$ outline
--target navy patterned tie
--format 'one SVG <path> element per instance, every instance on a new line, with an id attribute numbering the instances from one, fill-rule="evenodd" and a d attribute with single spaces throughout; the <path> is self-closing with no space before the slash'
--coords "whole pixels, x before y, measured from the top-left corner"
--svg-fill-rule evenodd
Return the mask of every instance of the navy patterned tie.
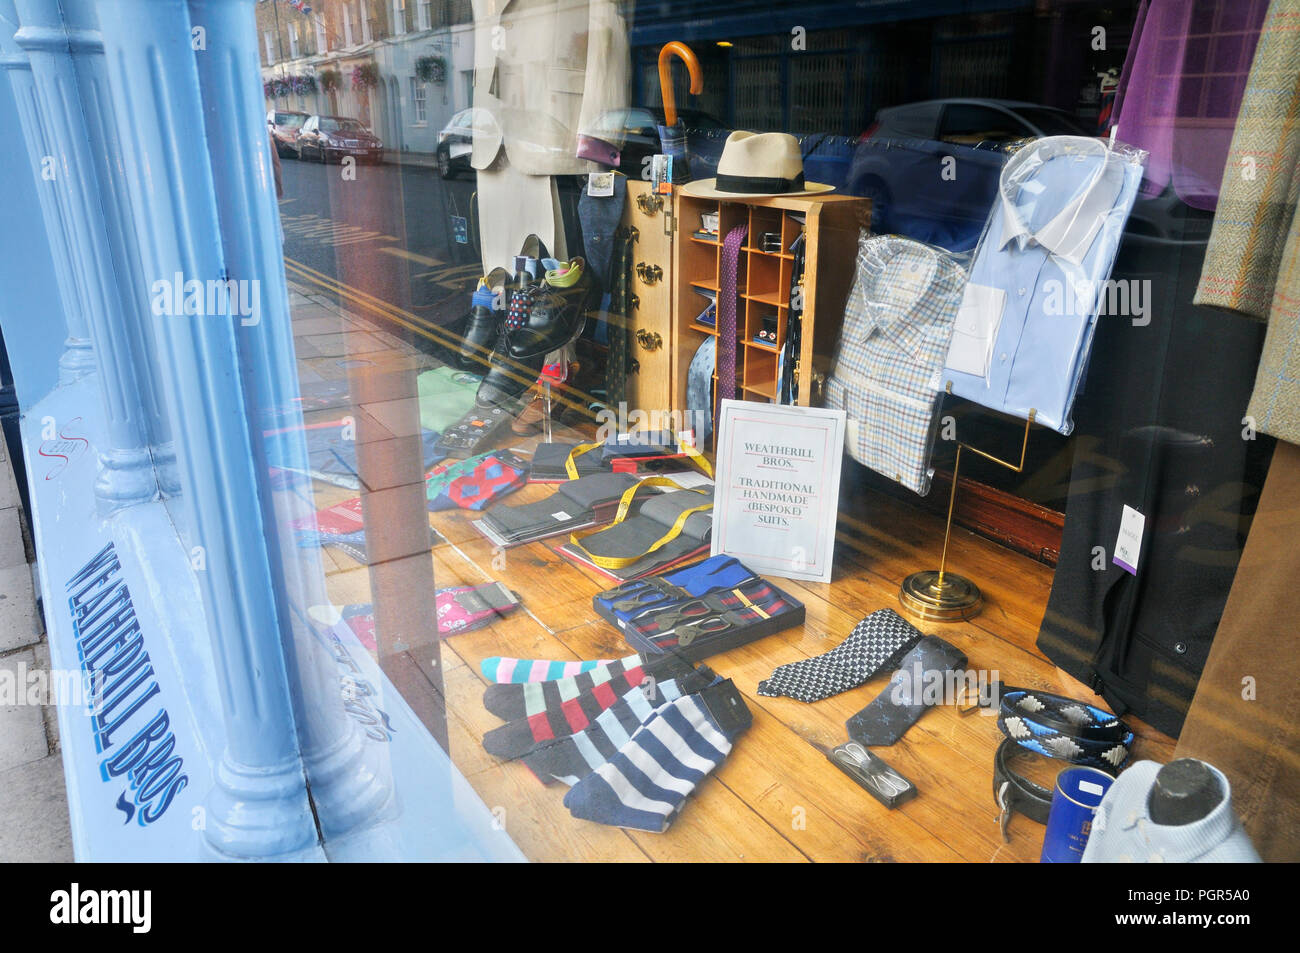
<path id="1" fill-rule="evenodd" d="M 718 341 L 716 362 L 717 372 L 717 399 L 719 409 L 721 400 L 735 398 L 735 385 L 738 295 L 737 290 L 737 277 L 739 256 L 747 234 L 747 225 L 740 225 L 729 231 L 723 242 L 717 305 L 717 325 Z"/>

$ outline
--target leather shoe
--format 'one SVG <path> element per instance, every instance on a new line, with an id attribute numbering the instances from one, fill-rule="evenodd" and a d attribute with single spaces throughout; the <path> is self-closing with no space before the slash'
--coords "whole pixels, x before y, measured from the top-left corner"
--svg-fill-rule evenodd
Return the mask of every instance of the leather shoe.
<path id="1" fill-rule="evenodd" d="M 459 351 L 459 363 L 463 370 L 480 372 L 484 371 L 496 342 L 504 312 L 497 308 L 497 291 L 509 282 L 509 274 L 504 268 L 498 268 L 482 279 L 473 295 L 469 318 Z"/>

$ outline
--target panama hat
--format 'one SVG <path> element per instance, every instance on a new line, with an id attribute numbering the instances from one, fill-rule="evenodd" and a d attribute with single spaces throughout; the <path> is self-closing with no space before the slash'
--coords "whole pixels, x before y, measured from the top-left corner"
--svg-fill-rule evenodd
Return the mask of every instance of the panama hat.
<path id="1" fill-rule="evenodd" d="M 701 197 L 806 195 L 833 191 L 832 185 L 804 182 L 802 160 L 798 142 L 793 136 L 783 133 L 756 133 L 736 131 L 730 134 L 724 145 L 718 165 L 716 178 L 687 183 L 681 189 L 683 195 Z"/>

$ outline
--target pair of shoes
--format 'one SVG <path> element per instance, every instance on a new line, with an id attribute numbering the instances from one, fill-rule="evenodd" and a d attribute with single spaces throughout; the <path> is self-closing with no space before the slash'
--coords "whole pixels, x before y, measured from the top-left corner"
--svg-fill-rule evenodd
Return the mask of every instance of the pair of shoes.
<path id="1" fill-rule="evenodd" d="M 574 341 L 582 332 L 593 286 L 583 262 L 579 257 L 566 265 L 556 262 L 556 267 L 547 269 L 544 280 L 538 285 L 530 281 L 528 272 L 522 269 L 517 273 L 515 286 L 507 292 L 507 313 L 500 327 L 488 372 L 477 392 L 476 405 L 482 408 L 500 407 L 519 410 L 519 397 L 536 382 L 547 355 Z M 530 252 L 535 251 L 545 258 L 545 249 L 534 235 L 526 241 L 520 257 L 531 257 Z M 553 275 L 557 284 L 550 283 Z"/>

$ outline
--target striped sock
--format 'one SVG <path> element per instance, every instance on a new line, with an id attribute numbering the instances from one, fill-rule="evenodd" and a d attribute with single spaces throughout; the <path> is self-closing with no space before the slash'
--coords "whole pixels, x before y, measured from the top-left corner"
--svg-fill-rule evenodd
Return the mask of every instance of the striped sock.
<path id="1" fill-rule="evenodd" d="M 565 796 L 564 803 L 574 817 L 604 824 L 662 834 L 694 788 L 726 758 L 736 737 L 750 726 L 751 716 L 735 685 L 728 679 L 692 695 L 685 695 L 655 711 L 613 758 L 584 777 Z"/>
<path id="2" fill-rule="evenodd" d="M 483 739 L 483 747 L 488 753 L 503 759 L 521 758 L 539 745 L 582 731 L 602 712 L 617 703 L 620 697 L 607 682 L 587 692 L 563 701 L 557 708 L 548 708 L 532 716 L 516 719 L 486 733 Z M 698 672 L 693 670 L 679 677 L 677 686 L 682 693 L 697 691 L 712 682 L 717 677 L 703 665 Z"/>
<path id="3" fill-rule="evenodd" d="M 547 710 L 557 711 L 569 700 L 605 684 L 617 696 L 621 697 L 630 689 L 641 685 L 649 678 L 659 682 L 692 672 L 695 666 L 676 654 L 648 657 L 633 655 L 589 671 L 552 681 L 488 685 L 484 692 L 483 702 L 488 711 L 507 721 L 530 717 Z"/>
<path id="4" fill-rule="evenodd" d="M 540 746 L 523 756 L 523 761 L 535 775 L 547 785 L 557 780 L 570 786 L 610 759 L 629 741 L 631 736 L 658 709 L 683 695 L 676 680 L 671 679 L 655 685 L 633 688 L 621 697 L 617 703 L 599 714 L 585 730 Z"/>
<path id="5" fill-rule="evenodd" d="M 610 664 L 612 660 L 570 661 L 521 659 L 510 657 L 491 657 L 481 660 L 480 669 L 485 678 L 495 683 L 522 683 L 552 680 L 571 676 Z"/>

